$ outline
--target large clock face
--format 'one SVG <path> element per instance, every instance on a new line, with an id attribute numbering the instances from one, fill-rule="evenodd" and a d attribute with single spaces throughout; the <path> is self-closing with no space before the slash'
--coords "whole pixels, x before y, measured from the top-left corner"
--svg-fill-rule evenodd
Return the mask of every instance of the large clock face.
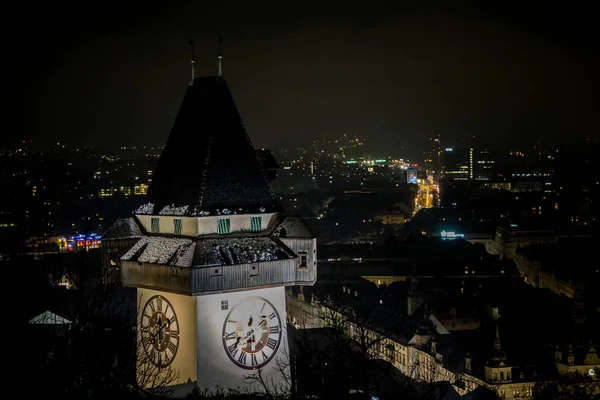
<path id="1" fill-rule="evenodd" d="M 140 326 L 142 343 L 145 353 L 150 361 L 157 366 L 162 367 L 168 366 L 176 356 L 179 345 L 180 337 L 180 333 L 177 316 L 171 303 L 163 296 L 159 295 L 155 295 L 148 300 L 143 308 Z"/>
<path id="2" fill-rule="evenodd" d="M 239 367 L 247 369 L 254 369 L 262 367 L 271 361 L 278 350 L 282 337 L 282 328 L 280 316 L 274 306 L 266 299 L 259 297 L 251 297 L 234 305 L 229 312 L 224 322 L 222 336 L 224 349 L 231 361 Z"/>

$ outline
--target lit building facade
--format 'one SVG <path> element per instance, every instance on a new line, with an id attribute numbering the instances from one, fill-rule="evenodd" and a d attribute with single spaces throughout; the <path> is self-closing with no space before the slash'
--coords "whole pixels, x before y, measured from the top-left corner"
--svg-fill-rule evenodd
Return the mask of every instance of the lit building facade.
<path id="1" fill-rule="evenodd" d="M 427 314 L 419 323 L 417 314 L 406 324 L 416 329 L 406 336 L 399 336 L 372 323 L 359 329 L 355 319 L 350 318 L 340 312 L 338 307 L 329 308 L 328 304 L 315 296 L 306 299 L 301 289 L 299 295 L 288 291 L 287 295 L 288 307 L 290 312 L 288 317 L 295 326 L 306 329 L 327 327 L 332 319 L 346 322 L 341 324 L 347 328 L 347 336 L 360 342 L 366 340 L 374 345 L 369 348 L 367 357 L 371 359 L 379 359 L 387 362 L 403 375 L 417 382 L 424 382 L 432 384 L 444 382 L 449 383 L 458 396 L 467 396 L 481 387 L 494 391 L 501 399 L 531 398 L 535 381 L 515 375 L 501 346 L 500 336 L 497 329 L 495 339 L 490 341 L 490 354 L 485 363 L 482 373 L 475 370 L 472 359 L 468 353 L 460 364 L 448 363 L 448 353 L 441 349 L 444 335 L 451 335 L 433 314 Z"/>
<path id="2" fill-rule="evenodd" d="M 462 149 L 446 148 L 443 153 L 444 167 L 444 177 L 450 180 L 457 181 L 466 181 L 470 180 L 470 172 L 471 166 L 469 149 Z"/>
<path id="3" fill-rule="evenodd" d="M 444 152 L 444 175 L 448 180 L 463 181 L 492 181 L 496 173 L 495 163 L 496 165 L 495 155 L 493 151 L 483 148 L 446 148 Z"/>

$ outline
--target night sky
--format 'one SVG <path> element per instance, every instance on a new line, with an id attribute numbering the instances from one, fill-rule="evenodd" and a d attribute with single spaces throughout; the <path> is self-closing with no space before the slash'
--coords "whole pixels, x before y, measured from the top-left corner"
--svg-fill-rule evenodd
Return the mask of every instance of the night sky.
<path id="1" fill-rule="evenodd" d="M 11 5 L 4 9 L 2 81 L 4 98 L 2 146 L 12 145 L 16 139 L 31 138 L 36 142 L 115 147 L 119 146 L 164 144 L 191 76 L 189 40 L 194 38 L 197 75 L 216 75 L 217 35 L 223 37 L 224 73 L 255 146 L 302 145 L 316 138 L 358 134 L 382 149 L 395 149 L 402 145 L 416 147 L 438 132 L 444 138 L 477 135 L 487 146 L 526 145 L 537 139 L 552 143 L 565 138 L 597 137 L 600 131 L 600 56 L 595 9 L 580 0 L 536 7 L 529 1 L 475 2 L 453 2 L 453 7 L 430 1 L 399 2 L 392 8 L 376 1 L 363 2 L 313 1 L 296 2 L 171 2 L 161 8 L 154 2 L 95 2 L 97 9 L 90 9 L 88 2 Z"/>

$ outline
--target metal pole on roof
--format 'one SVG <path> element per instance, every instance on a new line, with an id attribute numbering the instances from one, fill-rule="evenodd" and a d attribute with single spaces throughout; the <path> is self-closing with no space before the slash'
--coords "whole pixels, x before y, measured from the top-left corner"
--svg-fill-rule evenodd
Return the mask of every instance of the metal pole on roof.
<path id="1" fill-rule="evenodd" d="M 195 77 L 195 66 L 194 47 L 193 40 L 189 42 L 191 47 L 191 69 L 192 79 L 190 83 L 190 85 L 193 85 Z"/>
<path id="2" fill-rule="evenodd" d="M 217 55 L 218 61 L 218 76 L 222 76 L 222 61 L 223 57 L 221 53 L 221 47 L 222 39 L 219 35 L 218 40 L 218 51 Z"/>

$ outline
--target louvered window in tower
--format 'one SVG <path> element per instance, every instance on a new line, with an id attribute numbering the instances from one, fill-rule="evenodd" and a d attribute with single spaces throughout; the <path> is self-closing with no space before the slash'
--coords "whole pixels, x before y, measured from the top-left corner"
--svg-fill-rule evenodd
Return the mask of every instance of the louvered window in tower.
<path id="1" fill-rule="evenodd" d="M 230 219 L 228 218 L 224 218 L 222 219 L 218 219 L 218 234 L 228 234 L 231 232 L 231 228 Z"/>
<path id="2" fill-rule="evenodd" d="M 252 216 L 251 219 L 250 230 L 254 232 L 258 232 L 262 230 L 262 217 L 260 216 Z"/>
<path id="3" fill-rule="evenodd" d="M 159 233 L 159 218 L 151 218 L 151 232 L 154 233 Z"/>
<path id="4" fill-rule="evenodd" d="M 174 221 L 174 234 L 177 235 L 181 235 L 182 233 L 182 219 L 178 218 L 175 218 Z"/>

